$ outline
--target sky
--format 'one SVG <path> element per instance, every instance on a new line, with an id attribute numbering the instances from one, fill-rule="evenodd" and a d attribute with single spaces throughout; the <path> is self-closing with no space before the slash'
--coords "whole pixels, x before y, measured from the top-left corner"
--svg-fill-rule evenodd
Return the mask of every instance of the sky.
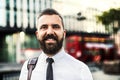
<path id="1" fill-rule="evenodd" d="M 110 9 L 111 8 L 116 8 L 120 7 L 120 0 L 59 0 L 58 1 L 63 3 L 61 4 L 57 4 L 58 6 L 57 7 L 59 11 L 60 9 L 62 13 L 64 14 L 73 13 L 73 14 L 79 12 L 79 11 L 88 7 L 96 8 L 101 11 L 106 11 Z M 62 12 L 67 12 L 65 13 Z"/>
<path id="2" fill-rule="evenodd" d="M 107 10 L 111 8 L 116 8 L 120 7 L 120 0 L 78 0 L 79 3 L 83 4 L 83 6 L 89 7 L 87 6 L 95 7 L 100 10 L 103 11 Z"/>

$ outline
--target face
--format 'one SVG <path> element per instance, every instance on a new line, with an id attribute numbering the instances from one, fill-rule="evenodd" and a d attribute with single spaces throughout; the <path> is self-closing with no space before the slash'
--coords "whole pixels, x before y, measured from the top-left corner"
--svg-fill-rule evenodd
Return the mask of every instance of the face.
<path id="1" fill-rule="evenodd" d="M 43 50 L 46 54 L 53 55 L 55 54 L 62 48 L 63 40 L 65 36 L 65 34 L 66 34 L 64 29 L 63 28 L 62 22 L 60 17 L 57 15 L 44 15 L 40 17 L 37 21 L 37 29 L 36 33 L 37 39 L 38 39 L 41 46 L 41 50 L 42 48 Z"/>

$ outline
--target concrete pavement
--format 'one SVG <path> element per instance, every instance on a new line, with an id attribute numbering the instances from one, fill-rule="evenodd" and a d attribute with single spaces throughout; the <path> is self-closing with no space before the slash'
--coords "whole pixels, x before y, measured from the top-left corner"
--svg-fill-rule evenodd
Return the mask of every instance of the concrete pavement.
<path id="1" fill-rule="evenodd" d="M 96 80 L 120 80 L 120 75 L 111 74 L 107 74 L 105 73 L 101 70 L 93 72 L 92 71 L 93 79 Z"/>

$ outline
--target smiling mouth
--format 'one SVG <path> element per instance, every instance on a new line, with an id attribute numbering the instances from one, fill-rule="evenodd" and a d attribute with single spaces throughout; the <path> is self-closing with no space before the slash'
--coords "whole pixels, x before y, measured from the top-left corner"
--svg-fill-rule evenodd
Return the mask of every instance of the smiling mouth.
<path id="1" fill-rule="evenodd" d="M 55 43 L 57 41 L 53 39 L 48 39 L 44 41 L 47 43 Z"/>

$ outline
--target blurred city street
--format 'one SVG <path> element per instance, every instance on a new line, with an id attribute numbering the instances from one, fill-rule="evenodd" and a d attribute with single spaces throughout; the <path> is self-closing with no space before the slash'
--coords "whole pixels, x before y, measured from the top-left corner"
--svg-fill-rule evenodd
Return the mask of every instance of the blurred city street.
<path id="1" fill-rule="evenodd" d="M 120 6 L 120 0 L 67 0 L 0 0 L 0 32 L 0 64 L 0 80 L 18 80 L 23 63 L 25 60 L 34 57 L 38 57 L 39 54 L 40 56 L 41 50 L 41 46 L 35 35 L 36 29 L 36 24 L 37 20 L 36 16 L 38 16 L 44 9 L 48 8 L 52 8 L 56 10 L 62 15 L 63 19 L 64 26 L 66 31 L 65 39 L 63 45 L 63 46 L 68 54 L 81 61 L 87 64 L 90 69 L 92 73 L 93 77 L 94 80 L 120 80 Z M 114 73 L 111 74 L 105 73 L 110 71 Z M 115 74 L 114 72 L 115 72 L 119 73 L 119 74 Z"/>

